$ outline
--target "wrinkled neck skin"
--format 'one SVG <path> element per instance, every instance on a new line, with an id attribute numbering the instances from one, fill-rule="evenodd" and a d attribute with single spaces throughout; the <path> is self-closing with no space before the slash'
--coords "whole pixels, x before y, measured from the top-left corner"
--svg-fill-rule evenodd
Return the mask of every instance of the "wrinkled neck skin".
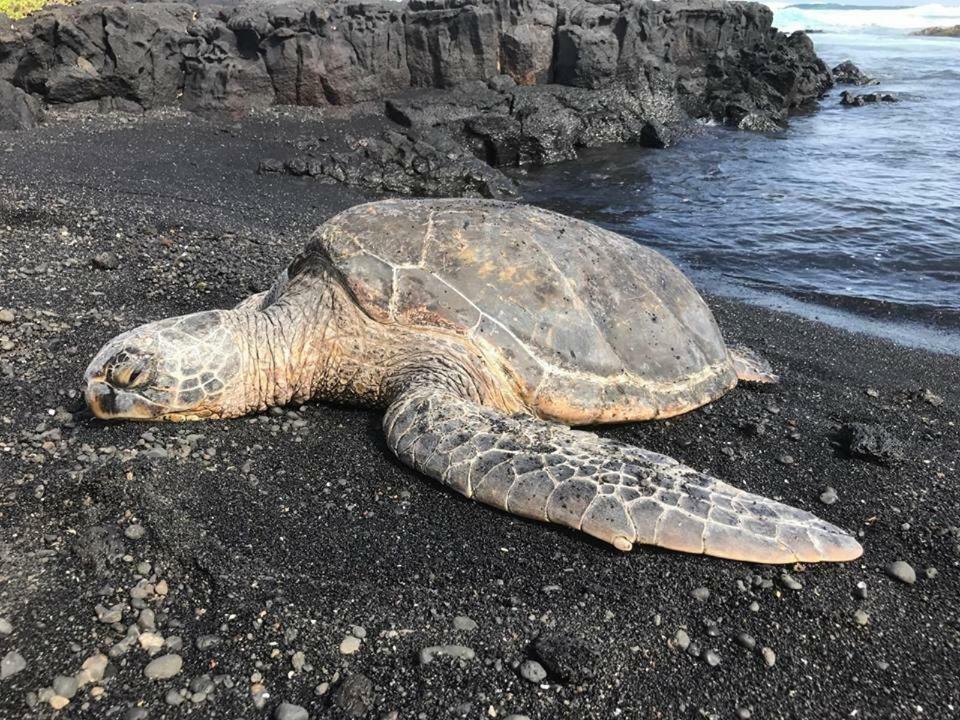
<path id="1" fill-rule="evenodd" d="M 499 362 L 456 334 L 377 321 L 363 312 L 345 287 L 318 277 L 315 282 L 300 284 L 264 310 L 237 309 L 228 312 L 242 354 L 244 386 L 241 411 L 229 415 L 245 414 L 294 403 L 302 403 L 312 399 L 384 408 L 401 392 L 419 384 L 444 387 L 460 396 L 510 412 L 523 411 L 523 404 L 511 388 L 514 383 L 499 369 Z"/>
<path id="2" fill-rule="evenodd" d="M 333 292 L 325 290 L 314 294 L 302 293 L 279 301 L 263 310 L 239 308 L 227 312 L 227 322 L 231 324 L 241 354 L 243 386 L 238 411 L 230 414 L 242 415 L 296 402 L 304 402 L 317 394 L 323 384 L 323 377 L 330 362 L 334 332 Z"/>

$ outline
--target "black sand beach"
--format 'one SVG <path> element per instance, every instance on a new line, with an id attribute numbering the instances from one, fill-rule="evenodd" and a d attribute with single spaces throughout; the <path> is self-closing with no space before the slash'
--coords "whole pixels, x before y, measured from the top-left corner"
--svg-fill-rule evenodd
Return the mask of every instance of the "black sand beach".
<path id="1" fill-rule="evenodd" d="M 711 299 L 726 337 L 761 350 L 784 377 L 778 387 L 741 386 L 713 405 L 673 420 L 602 429 L 603 433 L 671 455 L 747 489 L 805 508 L 860 535 L 865 555 L 849 565 L 762 567 L 641 548 L 626 556 L 574 533 L 519 519 L 463 499 L 397 464 L 384 446 L 377 413 L 317 404 L 235 421 L 180 425 L 107 424 L 90 418 L 78 396 L 83 368 L 105 339 L 140 322 L 206 308 L 229 306 L 269 283 L 324 218 L 367 197 L 310 179 L 257 176 L 258 160 L 286 152 L 291 142 L 324 134 L 334 142 L 363 118 L 324 119 L 298 111 L 265 111 L 247 120 L 211 122 L 170 110 L 137 118 L 112 115 L 53 122 L 28 134 L 0 134 L 0 557 L 0 656 L 26 667 L 0 681 L 0 717 L 51 717 L 50 692 L 98 652 L 112 655 L 58 715 L 89 718 L 268 717 L 283 701 L 306 707 L 311 717 L 476 718 L 521 714 L 534 718 L 896 718 L 956 716 L 960 702 L 960 519 L 957 360 L 846 333 L 782 313 Z M 903 458 L 888 464 L 847 457 L 830 438 L 849 421 L 878 426 L 902 446 Z M 146 679 L 150 635 L 122 643 L 139 614 L 140 630 L 157 633 L 184 664 L 170 679 Z M 442 644 L 470 647 L 475 658 L 419 660 L 422 649 Z M 899 559 L 917 572 L 913 586 L 891 578 L 884 568 Z M 549 669 L 540 685 L 521 677 L 520 666 L 533 658 Z M 829 485 L 837 492 L 833 505 L 819 499 Z"/>

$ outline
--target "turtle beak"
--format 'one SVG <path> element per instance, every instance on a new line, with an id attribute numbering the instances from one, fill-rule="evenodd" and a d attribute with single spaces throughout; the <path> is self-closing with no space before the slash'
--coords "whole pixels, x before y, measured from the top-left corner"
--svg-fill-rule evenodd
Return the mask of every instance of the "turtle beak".
<path id="1" fill-rule="evenodd" d="M 85 395 L 86 402 L 95 416 L 101 419 L 108 419 L 156 420 L 163 416 L 163 409 L 135 393 L 115 388 L 101 378 L 89 377 L 86 384 Z"/>

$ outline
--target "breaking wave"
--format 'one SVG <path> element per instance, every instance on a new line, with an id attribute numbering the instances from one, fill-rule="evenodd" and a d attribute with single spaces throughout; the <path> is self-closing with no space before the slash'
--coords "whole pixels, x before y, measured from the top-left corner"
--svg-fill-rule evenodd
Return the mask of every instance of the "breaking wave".
<path id="1" fill-rule="evenodd" d="M 866 30 L 873 31 L 881 30 L 899 32 L 911 31 L 934 26 L 950 26 L 960 24 L 960 5 L 927 4 L 915 6 L 885 6 L 830 3 L 792 3 L 775 1 L 766 3 L 774 12 L 774 25 L 783 31 L 790 32 L 796 30 L 815 30 L 827 32 L 854 32 Z"/>

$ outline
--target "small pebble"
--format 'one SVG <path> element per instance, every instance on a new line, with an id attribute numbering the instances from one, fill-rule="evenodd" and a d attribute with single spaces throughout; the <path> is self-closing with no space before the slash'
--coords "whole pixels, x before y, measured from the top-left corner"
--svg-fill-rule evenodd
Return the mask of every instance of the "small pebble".
<path id="1" fill-rule="evenodd" d="M 222 644 L 222 638 L 216 635 L 200 635 L 195 642 L 195 647 L 199 650 L 204 651 L 218 646 Z"/>
<path id="2" fill-rule="evenodd" d="M 77 691 L 78 685 L 76 678 L 69 676 L 59 675 L 54 678 L 52 686 L 55 693 L 68 699 L 73 698 Z"/>
<path id="3" fill-rule="evenodd" d="M 0 679 L 5 679 L 23 670 L 27 667 L 27 662 L 17 651 L 9 651 L 0 662 Z"/>
<path id="4" fill-rule="evenodd" d="M 51 707 L 55 710 L 60 710 L 66 707 L 70 703 L 69 699 L 65 697 L 60 695 L 54 694 L 49 698 L 48 702 Z"/>
<path id="5" fill-rule="evenodd" d="M 167 654 L 151 661 L 145 668 L 143 672 L 144 676 L 150 679 L 167 679 L 175 676 L 181 671 L 183 663 L 182 657 L 175 654 Z"/>
<path id="6" fill-rule="evenodd" d="M 90 683 L 97 683 L 101 681 L 105 674 L 109 661 L 107 656 L 98 653 L 85 659 L 77 676 L 78 684 L 83 685 Z"/>
<path id="7" fill-rule="evenodd" d="M 719 665 L 721 661 L 719 654 L 713 649 L 708 649 L 703 655 L 703 659 L 712 667 Z"/>
<path id="8" fill-rule="evenodd" d="M 122 618 L 122 614 L 125 607 L 124 603 L 119 603 L 108 609 L 102 605 L 96 605 L 95 610 L 98 620 L 102 623 L 107 624 L 111 624 L 120 622 Z"/>
<path id="9" fill-rule="evenodd" d="M 678 629 L 674 637 L 674 644 L 681 650 L 686 650 L 689 646 L 691 642 L 690 638 L 687 632 L 682 629 Z"/>
<path id="10" fill-rule="evenodd" d="M 5 618 L 0 618 L 0 635 L 10 635 L 13 631 L 13 627 L 11 623 Z"/>
<path id="11" fill-rule="evenodd" d="M 522 677 L 532 683 L 537 684 L 546 679 L 547 675 L 546 671 L 540 663 L 533 660 L 525 660 L 520 667 L 520 673 Z"/>
<path id="12" fill-rule="evenodd" d="M 780 582 L 783 587 L 793 591 L 801 591 L 804 586 L 790 574 L 785 573 L 780 576 Z"/>
<path id="13" fill-rule="evenodd" d="M 794 458 L 789 454 L 785 454 L 778 457 L 778 462 L 784 465 L 793 465 L 795 462 Z"/>
<path id="14" fill-rule="evenodd" d="M 282 702 L 276 709 L 274 713 L 275 720 L 309 720 L 309 713 L 304 707 L 294 704 L 286 702 Z"/>
<path id="15" fill-rule="evenodd" d="M 344 655 L 351 655 L 356 653 L 361 647 L 361 639 L 353 635 L 348 635 L 341 641 L 339 648 L 340 653 Z"/>
<path id="16" fill-rule="evenodd" d="M 745 632 L 741 632 L 736 637 L 737 643 L 748 650 L 753 651 L 756 646 L 756 640 L 749 634 Z"/>
<path id="17" fill-rule="evenodd" d="M 854 613 L 853 617 L 855 621 L 858 625 L 865 626 L 869 623 L 870 615 L 861 609 L 857 609 Z"/>
<path id="18" fill-rule="evenodd" d="M 699 587 L 695 589 L 689 595 L 699 602 L 705 602 L 710 596 L 710 590 L 705 587 Z"/>
<path id="19" fill-rule="evenodd" d="M 776 655 L 774 651 L 769 647 L 763 647 L 761 650 L 761 654 L 765 662 L 768 667 L 773 667 L 776 662 Z"/>
<path id="20" fill-rule="evenodd" d="M 126 712 L 124 718 L 126 720 L 145 720 L 148 718 L 149 714 L 147 709 L 142 707 L 132 707 Z"/>
<path id="21" fill-rule="evenodd" d="M 164 645 L 164 638 L 157 633 L 148 631 L 139 634 L 138 641 L 142 649 L 152 654 L 160 650 Z"/>
<path id="22" fill-rule="evenodd" d="M 827 486 L 824 490 L 819 497 L 820 500 L 823 504 L 830 505 L 834 504 L 838 499 L 838 496 L 836 491 L 832 486 Z"/>
<path id="23" fill-rule="evenodd" d="M 455 645 L 445 645 L 443 646 L 432 646 L 421 649 L 419 656 L 420 663 L 424 665 L 429 663 L 440 656 L 446 656 L 456 658 L 462 660 L 471 660 L 475 658 L 475 653 L 473 649 L 468 647 Z"/>
<path id="24" fill-rule="evenodd" d="M 463 615 L 454 617 L 453 624 L 456 629 L 462 631 L 472 631 L 477 629 L 477 623 L 469 617 Z"/>
<path id="25" fill-rule="evenodd" d="M 5 308 L 0 308 L 0 323 L 5 323 L 5 324 L 14 322 L 15 318 L 15 315 L 12 310 Z"/>
<path id="26" fill-rule="evenodd" d="M 213 679 L 210 675 L 204 674 L 193 677 L 188 685 L 191 692 L 207 695 L 213 692 L 215 688 Z"/>
<path id="27" fill-rule="evenodd" d="M 306 663 L 305 654 L 301 651 L 296 651 L 292 657 L 291 662 L 293 668 L 295 672 L 301 673 Z"/>
<path id="28" fill-rule="evenodd" d="M 133 540 L 137 540 L 143 537 L 145 530 L 143 526 L 139 524 L 132 524 L 125 527 L 124 533 L 127 538 Z"/>
<path id="29" fill-rule="evenodd" d="M 916 581 L 916 574 L 913 568 L 907 563 L 901 560 L 897 560 L 886 566 L 886 571 L 889 576 L 906 584 L 913 585 Z"/>
<path id="30" fill-rule="evenodd" d="M 140 613 L 138 617 L 137 624 L 143 631 L 151 631 L 155 629 L 156 618 L 153 610 L 149 608 L 144 608 Z"/>

